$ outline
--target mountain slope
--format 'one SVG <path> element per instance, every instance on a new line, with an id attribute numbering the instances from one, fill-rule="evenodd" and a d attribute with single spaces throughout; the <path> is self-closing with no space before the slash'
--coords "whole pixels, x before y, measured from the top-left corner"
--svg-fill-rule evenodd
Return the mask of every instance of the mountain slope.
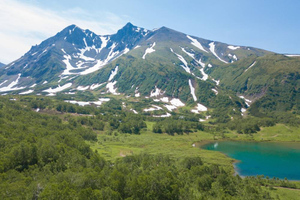
<path id="1" fill-rule="evenodd" d="M 209 66 L 214 65 L 218 66 L 228 62 L 233 62 L 251 54 L 260 55 L 268 52 L 248 47 L 235 47 L 221 43 L 192 37 L 172 30 L 165 27 L 152 31 L 134 26 L 129 22 L 115 34 L 102 36 L 97 35 L 89 30 L 84 30 L 74 25 L 69 26 L 54 36 L 46 40 L 39 45 L 33 46 L 30 51 L 19 59 L 9 64 L 6 68 L 1 70 L 1 74 L 4 74 L 0 79 L 5 87 L 9 86 L 13 81 L 18 81 L 14 88 L 18 88 L 29 87 L 35 84 L 43 89 L 43 84 L 47 83 L 51 85 L 57 84 L 64 79 L 70 79 L 75 76 L 89 74 L 97 71 L 109 63 L 122 55 L 134 50 L 134 48 L 140 47 L 136 52 L 142 57 L 147 57 L 147 62 L 149 62 L 148 56 L 151 56 L 151 52 L 147 53 L 143 52 L 147 49 L 151 51 L 148 45 L 154 45 L 155 40 L 157 44 L 156 48 L 160 48 L 161 55 L 167 56 L 172 54 L 173 59 L 169 61 L 168 57 L 161 57 L 160 59 L 169 64 L 175 60 L 177 64 L 181 61 L 175 57 L 180 57 L 179 53 L 191 62 L 191 53 L 195 53 L 195 59 L 201 58 L 203 63 L 211 62 Z M 194 68 L 196 67 L 191 66 L 193 72 L 200 77 L 205 75 Z M 173 55 L 170 51 L 171 46 L 175 51 Z M 187 52 L 182 52 L 181 46 L 188 49 L 182 50 Z M 185 66 L 186 71 L 190 66 Z"/>
<path id="2" fill-rule="evenodd" d="M 121 95 L 133 97 L 150 98 L 157 102 L 163 102 L 171 104 L 171 101 L 181 101 L 177 104 L 167 105 L 177 108 L 184 105 L 194 109 L 195 114 L 212 108 L 216 112 L 223 112 L 220 105 L 224 107 L 229 117 L 241 114 L 241 110 L 245 111 L 251 100 L 259 99 L 267 94 L 269 86 L 275 83 L 279 83 L 282 78 L 291 76 L 291 85 L 296 84 L 299 58 L 290 58 L 260 49 L 250 47 L 236 46 L 187 35 L 165 27 L 150 31 L 128 23 L 115 34 L 100 36 L 88 30 L 84 30 L 74 25 L 69 26 L 54 36 L 35 46 L 21 58 L 1 69 L 0 86 L 0 93 L 8 92 L 24 94 L 39 93 L 52 96 L 60 93 L 73 94 L 84 91 L 96 96 L 111 95 Z M 298 92 L 298 85 L 291 97 L 293 104 L 290 108 L 298 110 L 294 97 Z M 235 94 L 252 99 L 240 99 Z M 294 67 L 284 67 L 290 65 Z"/>
<path id="3" fill-rule="evenodd" d="M 6 65 L 0 62 L 0 68 L 5 66 Z"/>
<path id="4" fill-rule="evenodd" d="M 278 54 L 271 54 L 260 57 L 252 56 L 244 60 L 222 68 L 215 69 L 212 73 L 215 77 L 222 77 L 221 85 L 228 89 L 235 91 L 240 94 L 246 96 L 248 99 L 256 101 L 252 106 L 251 104 L 253 114 L 257 114 L 258 111 L 265 113 L 276 110 L 284 112 L 289 111 L 299 112 L 300 104 L 299 100 L 300 88 L 300 57 L 289 57 Z"/>
<path id="5" fill-rule="evenodd" d="M 189 79 L 194 81 L 199 80 L 208 81 L 214 88 L 213 79 L 205 73 L 211 66 L 223 66 L 224 64 L 211 52 L 206 44 L 210 44 L 210 41 L 203 42 L 203 47 L 198 41 L 197 45 L 193 44 L 198 40 L 186 35 L 164 27 L 163 27 L 151 33 L 140 42 L 135 48 L 125 55 L 106 67 L 106 69 L 101 70 L 96 73 L 86 76 L 79 77 L 77 82 L 85 85 L 97 83 L 105 83 L 109 78 L 112 71 L 118 66 L 118 72 L 112 81 L 118 80 L 115 85 L 119 92 L 133 95 L 139 93 L 145 96 L 149 96 L 151 92 L 156 87 L 165 91 L 166 96 L 172 96 L 179 97 L 185 101 L 187 100 L 187 94 L 190 93 L 189 88 Z M 223 46 L 226 44 L 218 43 L 215 46 Z M 238 50 L 241 52 L 245 51 L 246 53 L 251 50 Z M 229 57 L 222 57 L 230 62 Z M 265 51 L 256 50 L 257 52 L 266 53 Z M 177 94 L 181 90 L 181 95 Z M 229 52 L 234 50 L 229 50 Z"/>
<path id="6" fill-rule="evenodd" d="M 19 59 L 8 65 L 1 73 L 6 75 L 1 77 L 1 80 L 6 80 L 13 76 L 21 73 L 21 77 L 17 85 L 22 86 L 36 84 L 41 84 L 46 81 L 48 82 L 55 81 L 57 82 L 62 79 L 65 79 L 71 76 L 82 74 L 87 74 L 96 71 L 112 60 L 128 51 L 143 35 L 147 34 L 146 30 L 142 29 L 137 30 L 132 24 L 128 24 L 115 34 L 110 36 L 99 36 L 88 30 L 83 30 L 74 25 L 69 26 L 54 36 L 46 40 L 39 45 L 31 47 L 31 50 Z"/>

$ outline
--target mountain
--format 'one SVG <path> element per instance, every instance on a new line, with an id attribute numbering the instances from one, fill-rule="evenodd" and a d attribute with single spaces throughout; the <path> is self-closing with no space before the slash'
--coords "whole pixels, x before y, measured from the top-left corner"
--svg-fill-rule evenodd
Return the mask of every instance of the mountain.
<path id="1" fill-rule="evenodd" d="M 4 93 L 8 92 L 24 94 L 41 94 L 53 96 L 59 94 L 82 95 L 83 91 L 90 96 L 118 95 L 146 99 L 151 99 L 155 102 L 167 103 L 164 109 L 157 108 L 156 110 L 172 111 L 179 107 L 186 106 L 196 113 L 211 110 L 212 115 L 218 116 L 222 113 L 226 113 L 226 118 L 241 116 L 241 111 L 245 111 L 250 105 L 261 108 L 265 104 L 255 103 L 267 98 L 271 98 L 271 102 L 279 101 L 271 110 L 278 110 L 283 100 L 277 97 L 280 91 L 286 87 L 293 92 L 285 95 L 292 104 L 286 106 L 288 110 L 298 110 L 298 78 L 300 62 L 299 57 L 289 57 L 260 49 L 251 47 L 231 45 L 184 34 L 166 27 L 153 30 L 147 30 L 128 23 L 116 33 L 111 35 L 98 35 L 89 30 L 84 30 L 74 25 L 69 26 L 54 36 L 33 47 L 23 56 L 0 70 L 0 92 Z M 261 109 L 256 109 L 255 113 L 262 113 Z"/>
<path id="2" fill-rule="evenodd" d="M 81 75 L 90 73 L 99 69 L 109 62 L 113 59 L 125 53 L 134 45 L 137 40 L 147 33 L 143 28 L 138 31 L 130 24 L 128 24 L 116 34 L 109 36 L 99 36 L 88 30 L 83 30 L 74 25 L 69 26 L 54 36 L 46 40 L 39 45 L 33 47 L 26 54 L 16 61 L 8 65 L 5 71 L 7 76 L 15 76 L 18 74 L 22 74 L 19 83 L 22 86 L 33 83 L 40 84 L 44 82 L 58 81 L 65 78 L 70 75 Z"/>
<path id="3" fill-rule="evenodd" d="M 251 101 L 256 102 L 251 105 L 251 114 L 260 116 L 274 110 L 282 112 L 293 111 L 291 112 L 299 114 L 300 108 L 300 57 L 289 57 L 279 54 L 272 54 L 261 57 L 252 56 L 237 62 L 231 65 L 225 66 L 221 68 L 217 68 L 210 74 L 217 78 L 222 78 L 222 81 L 220 85 L 239 94 L 244 96 Z"/>
<path id="4" fill-rule="evenodd" d="M 0 68 L 4 66 L 6 65 L 0 62 Z"/>

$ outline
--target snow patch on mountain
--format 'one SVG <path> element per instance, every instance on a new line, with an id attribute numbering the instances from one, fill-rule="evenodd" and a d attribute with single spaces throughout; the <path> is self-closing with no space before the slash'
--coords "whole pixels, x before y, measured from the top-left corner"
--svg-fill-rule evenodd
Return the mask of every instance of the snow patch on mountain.
<path id="1" fill-rule="evenodd" d="M 142 46 L 138 45 L 133 48 L 136 49 Z"/>
<path id="2" fill-rule="evenodd" d="M 144 54 L 142 58 L 145 59 L 145 56 L 148 54 L 155 52 L 155 49 L 153 49 L 156 44 L 155 41 L 151 46 L 151 47 L 146 49 Z"/>
<path id="3" fill-rule="evenodd" d="M 244 96 L 240 96 L 238 97 L 245 100 L 245 104 L 249 107 L 250 107 L 250 103 L 252 103 L 252 101 L 248 99 L 247 100 Z"/>
<path id="4" fill-rule="evenodd" d="M 91 90 L 93 90 L 105 84 L 106 83 L 97 84 L 99 83 L 95 84 L 92 84 L 90 87 Z"/>
<path id="5" fill-rule="evenodd" d="M 162 118 L 169 117 L 173 116 L 169 113 L 164 114 L 166 115 L 153 115 L 153 117 L 161 117 Z"/>
<path id="6" fill-rule="evenodd" d="M 172 112 L 173 110 L 178 108 L 179 107 L 185 106 L 185 104 L 180 101 L 182 100 L 175 98 L 174 98 L 170 101 L 171 105 L 167 104 L 164 105 L 168 110 Z M 168 97 L 164 97 L 164 98 L 159 99 L 155 99 L 153 100 L 157 102 L 161 101 L 165 103 L 168 103 L 169 101 Z"/>
<path id="7" fill-rule="evenodd" d="M 240 48 L 240 46 L 234 46 L 230 45 L 226 48 L 232 49 L 230 50 L 235 50 Z"/>
<path id="8" fill-rule="evenodd" d="M 16 80 L 11 82 L 8 86 L 0 88 L 0 92 L 5 92 L 19 90 L 26 88 L 24 87 L 15 87 L 18 83 L 20 79 L 21 75 L 19 72 L 17 79 Z M 5 82 L 1 83 L 1 85 L 5 83 L 6 82 L 8 81 L 3 81 Z"/>
<path id="9" fill-rule="evenodd" d="M 85 38 L 83 38 L 84 43 L 87 48 L 88 46 Z"/>
<path id="10" fill-rule="evenodd" d="M 90 86 L 79 86 L 78 85 L 77 90 L 82 91 L 88 90 Z"/>
<path id="11" fill-rule="evenodd" d="M 151 108 L 147 108 L 142 111 L 147 112 L 158 110 L 163 110 L 160 106 L 152 105 L 152 107 Z"/>
<path id="12" fill-rule="evenodd" d="M 118 66 L 116 66 L 114 70 L 112 70 L 109 78 L 108 81 L 109 83 L 112 79 L 113 81 L 113 79 L 117 73 L 118 71 Z"/>
<path id="13" fill-rule="evenodd" d="M 217 90 L 213 88 L 212 91 L 217 95 L 218 95 L 218 91 Z"/>
<path id="14" fill-rule="evenodd" d="M 188 35 L 187 34 L 187 38 L 191 40 L 192 41 L 191 44 L 203 51 L 207 53 L 208 53 L 208 51 L 204 49 L 200 42 L 197 40 Z"/>
<path id="15" fill-rule="evenodd" d="M 196 56 L 192 53 L 188 52 L 183 48 L 181 46 L 182 51 L 192 58 L 192 59 L 196 60 L 195 57 Z"/>
<path id="16" fill-rule="evenodd" d="M 135 95 L 133 96 L 138 97 L 140 97 L 140 94 L 138 89 L 140 88 L 138 87 L 136 87 L 135 91 Z M 134 86 L 133 84 L 132 87 Z"/>
<path id="17" fill-rule="evenodd" d="M 74 74 L 69 71 L 73 70 L 77 68 L 75 68 L 70 64 L 70 60 L 72 59 L 70 55 L 64 55 L 63 57 L 66 59 L 62 60 L 62 62 L 66 65 L 66 69 L 63 71 L 62 75 L 69 75 Z"/>
<path id="18" fill-rule="evenodd" d="M 130 109 L 131 112 L 132 110 L 134 114 L 138 114 L 138 112 L 136 110 L 132 109 Z"/>
<path id="19" fill-rule="evenodd" d="M 32 85 L 31 84 L 30 88 L 34 88 L 37 84 L 36 83 Z"/>
<path id="20" fill-rule="evenodd" d="M 200 71 L 202 73 L 203 77 L 202 76 L 201 80 L 206 81 L 208 78 L 208 73 L 207 75 L 204 71 L 204 68 L 201 68 Z"/>
<path id="21" fill-rule="evenodd" d="M 219 85 L 220 84 L 220 80 L 211 79 L 217 84 L 215 85 Z"/>
<path id="22" fill-rule="evenodd" d="M 63 79 L 67 79 L 69 76 L 60 75 L 59 78 L 60 76 L 60 80 L 57 82 L 60 83 Z M 70 79 L 69 78 L 69 80 L 70 80 Z"/>
<path id="23" fill-rule="evenodd" d="M 159 99 L 153 99 L 153 101 L 158 102 L 163 101 L 161 102 L 168 103 L 169 102 L 169 98 L 167 97 L 163 97 Z"/>
<path id="24" fill-rule="evenodd" d="M 119 52 L 119 51 L 114 52 L 115 47 L 117 46 L 116 43 L 112 43 L 114 44 L 110 47 L 110 51 L 106 59 L 105 61 L 104 59 L 104 63 L 107 63 L 115 57 Z"/>
<path id="25" fill-rule="evenodd" d="M 101 105 L 105 102 L 107 102 L 111 100 L 108 98 L 99 98 L 98 101 L 90 102 L 92 103 L 100 106 Z"/>
<path id="26" fill-rule="evenodd" d="M 6 83 L 8 80 L 6 80 L 4 81 L 0 84 L 0 86 Z"/>
<path id="27" fill-rule="evenodd" d="M 140 97 L 140 93 L 135 93 L 135 97 Z"/>
<path id="28" fill-rule="evenodd" d="M 92 49 L 91 48 L 91 47 L 86 46 L 85 49 L 79 49 L 80 53 L 78 53 L 78 57 L 83 60 L 86 61 L 95 61 L 95 59 L 90 57 L 85 56 L 84 54 Z"/>
<path id="29" fill-rule="evenodd" d="M 116 58 L 116 57 L 119 53 L 119 51 L 115 51 L 114 53 L 115 46 L 116 48 L 116 43 L 113 43 L 111 47 L 110 46 L 110 51 L 108 55 L 105 60 L 97 60 L 97 62 L 94 66 L 89 68 L 82 72 L 80 72 L 80 75 L 84 75 L 92 73 L 98 70 L 108 63 L 110 61 Z M 119 55 L 120 56 L 123 54 Z M 102 46 L 101 47 L 102 49 Z"/>
<path id="30" fill-rule="evenodd" d="M 227 64 L 229 63 L 219 57 L 216 53 L 215 50 L 215 46 L 214 42 L 212 42 L 209 44 L 210 48 L 209 47 L 210 50 L 216 58 L 220 60 L 220 61 L 226 63 Z"/>
<path id="31" fill-rule="evenodd" d="M 161 101 L 165 103 L 168 103 L 169 102 L 169 98 L 168 97 L 167 97 L 160 98 Z"/>
<path id="32" fill-rule="evenodd" d="M 203 76 L 203 77 L 199 79 L 206 81 L 208 79 L 208 75 L 204 72 L 205 65 L 206 64 L 202 62 L 201 59 L 199 61 L 195 59 L 195 55 L 186 51 L 184 48 L 181 48 L 183 52 L 184 52 L 199 64 L 200 64 L 200 66 L 204 67 L 201 69 L 200 70 Z M 186 69 L 186 66 L 184 69 L 189 73 Z"/>
<path id="33" fill-rule="evenodd" d="M 106 88 L 108 89 L 108 93 L 109 91 L 110 93 L 115 95 L 119 95 L 120 93 L 115 92 L 117 91 L 117 88 L 114 87 L 117 82 L 118 81 L 113 81 L 115 82 L 111 82 L 107 83 Z"/>
<path id="34" fill-rule="evenodd" d="M 174 52 L 172 48 L 170 48 L 171 52 L 173 52 L 183 64 L 184 65 L 180 65 L 186 72 L 190 74 L 191 72 L 190 67 L 189 69 L 187 61 L 183 58 L 184 57 Z"/>
<path id="35" fill-rule="evenodd" d="M 60 50 L 65 54 L 67 54 L 63 48 Z"/>
<path id="36" fill-rule="evenodd" d="M 24 95 L 29 94 L 34 92 L 34 90 L 30 90 L 26 91 L 19 93 L 20 95 Z"/>
<path id="37" fill-rule="evenodd" d="M 78 104 L 79 106 L 83 106 L 90 105 L 90 102 L 79 101 L 73 100 L 65 100 L 65 102 L 73 104 Z"/>
<path id="38" fill-rule="evenodd" d="M 181 100 L 177 98 L 173 98 L 170 102 L 171 104 L 177 107 L 181 107 L 186 105 L 181 101 Z"/>
<path id="39" fill-rule="evenodd" d="M 245 108 L 241 108 L 241 113 L 242 117 L 247 110 Z"/>
<path id="40" fill-rule="evenodd" d="M 197 98 L 195 94 L 195 89 L 192 84 L 191 79 L 189 79 L 189 85 L 191 92 L 192 98 L 193 96 L 194 101 L 197 101 Z"/>
<path id="41" fill-rule="evenodd" d="M 65 100 L 65 102 L 73 104 L 78 104 L 80 106 L 85 106 L 94 104 L 99 106 L 103 104 L 105 102 L 107 102 L 111 100 L 108 98 L 99 98 L 99 100 L 97 101 L 86 101 L 88 102 L 83 101 L 69 100 Z"/>
<path id="42" fill-rule="evenodd" d="M 165 94 L 163 93 L 165 92 L 160 89 L 156 87 L 158 86 L 155 86 L 155 89 L 151 91 L 150 96 L 151 97 L 156 97 L 160 95 Z"/>
<path id="43" fill-rule="evenodd" d="M 94 72 L 98 70 L 105 65 L 101 60 L 97 60 L 96 64 L 94 66 L 87 69 L 82 72 L 78 73 L 81 75 L 86 75 Z"/>
<path id="44" fill-rule="evenodd" d="M 198 103 L 196 108 L 191 110 L 191 112 L 198 114 L 201 112 L 204 112 L 208 110 L 207 107 L 206 107 L 203 105 L 199 103 Z"/>
<path id="45" fill-rule="evenodd" d="M 49 89 L 43 90 L 43 92 L 46 92 L 50 94 L 50 95 L 52 94 L 56 94 L 54 93 L 60 92 L 72 86 L 72 83 L 66 83 L 66 84 L 62 86 L 58 85 L 58 87 L 54 88 L 50 87 Z"/>
<path id="46" fill-rule="evenodd" d="M 248 71 L 249 69 L 253 67 L 256 63 L 256 61 L 254 61 L 244 72 Z"/>
<path id="47" fill-rule="evenodd" d="M 171 112 L 176 109 L 177 109 L 177 107 L 173 105 L 166 105 L 168 104 L 164 105 L 167 109 Z"/>
<path id="48" fill-rule="evenodd" d="M 130 50 L 130 49 L 126 47 L 123 52 L 123 54 L 127 54 Z"/>
<path id="49" fill-rule="evenodd" d="M 100 36 L 101 41 L 102 43 L 101 42 L 101 46 L 98 50 L 97 48 L 97 53 L 100 53 L 102 49 L 106 47 L 108 42 L 110 39 L 110 37 L 106 37 Z"/>

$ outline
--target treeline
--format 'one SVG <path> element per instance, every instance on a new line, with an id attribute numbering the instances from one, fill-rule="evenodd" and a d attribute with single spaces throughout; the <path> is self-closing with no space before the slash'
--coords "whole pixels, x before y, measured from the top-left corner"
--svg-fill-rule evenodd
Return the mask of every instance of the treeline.
<path id="1" fill-rule="evenodd" d="M 231 130 L 235 130 L 238 132 L 236 133 L 245 134 L 249 134 L 256 133 L 261 130 L 259 129 L 262 127 L 267 127 L 274 126 L 276 121 L 274 119 L 270 118 L 265 118 L 247 117 L 249 118 L 245 118 L 233 120 L 229 122 L 224 126 L 228 127 Z"/>
<path id="2" fill-rule="evenodd" d="M 152 130 L 155 133 L 166 133 L 170 135 L 174 135 L 176 134 L 180 135 L 185 134 L 199 130 L 204 130 L 204 126 L 199 122 L 188 121 L 184 120 L 169 118 L 168 119 L 164 119 L 155 123 Z"/>
<path id="3" fill-rule="evenodd" d="M 141 129 L 147 127 L 144 121 L 145 117 L 128 112 L 122 111 L 121 102 L 114 99 L 112 99 L 103 106 L 99 107 L 93 106 L 81 106 L 74 104 L 59 101 L 45 97 L 40 97 L 28 96 L 26 97 L 21 97 L 20 102 L 28 106 L 28 108 L 37 109 L 45 109 L 49 111 L 57 111 L 61 113 L 72 114 L 79 114 L 63 118 L 75 127 L 77 127 L 82 125 L 90 128 L 94 130 L 104 131 L 105 127 L 109 132 L 116 130 L 122 133 L 136 134 L 140 134 Z"/>
<path id="4" fill-rule="evenodd" d="M 260 102 L 256 103 L 252 105 L 251 106 L 249 110 L 250 114 L 258 118 L 267 118 L 265 117 L 272 118 L 275 122 L 276 123 L 281 123 L 286 124 L 292 126 L 298 126 L 300 123 L 300 118 L 296 116 L 298 115 L 297 111 L 289 112 L 291 111 L 262 111 L 259 107 L 258 109 L 258 105 Z M 296 106 L 300 106 L 300 104 Z"/>

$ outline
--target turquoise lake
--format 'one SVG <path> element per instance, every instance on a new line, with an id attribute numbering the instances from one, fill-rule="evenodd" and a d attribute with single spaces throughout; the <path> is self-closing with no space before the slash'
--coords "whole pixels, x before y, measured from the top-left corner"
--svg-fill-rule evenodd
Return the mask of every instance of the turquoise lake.
<path id="1" fill-rule="evenodd" d="M 204 145 L 200 148 L 210 150 L 219 151 L 234 159 L 238 160 L 238 162 L 234 164 L 236 172 L 241 176 L 251 176 L 262 175 L 269 176 L 269 178 L 277 177 L 281 179 L 287 178 L 289 180 L 300 180 L 300 143 L 291 143 L 255 142 L 233 141 L 221 141 L 219 142 L 215 142 Z"/>

